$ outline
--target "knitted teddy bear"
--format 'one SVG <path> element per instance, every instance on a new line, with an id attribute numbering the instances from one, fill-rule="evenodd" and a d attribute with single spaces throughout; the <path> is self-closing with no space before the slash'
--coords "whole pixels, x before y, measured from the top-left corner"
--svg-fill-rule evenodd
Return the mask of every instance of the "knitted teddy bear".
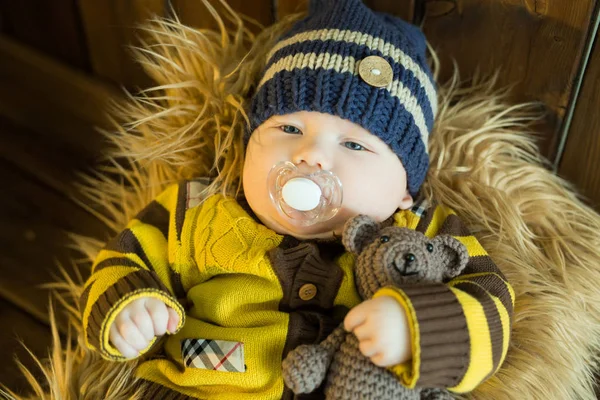
<path id="1" fill-rule="evenodd" d="M 414 230 L 392 226 L 383 228 L 370 217 L 359 215 L 346 222 L 343 234 L 343 244 L 348 251 L 357 254 L 355 272 L 357 289 L 363 300 L 370 299 L 381 287 L 411 283 L 426 282 L 441 282 L 459 275 L 468 262 L 468 251 L 459 241 L 448 235 L 440 235 L 432 239 Z M 297 394 L 312 392 L 322 384 L 326 376 L 325 393 L 327 399 L 396 399 L 400 400 L 425 399 L 452 399 L 451 395 L 444 389 L 430 388 L 406 389 L 391 372 L 374 364 L 360 352 L 357 339 L 354 334 L 344 331 L 343 324 L 338 327 L 319 345 L 303 345 L 290 352 L 282 364 L 285 383 Z"/>

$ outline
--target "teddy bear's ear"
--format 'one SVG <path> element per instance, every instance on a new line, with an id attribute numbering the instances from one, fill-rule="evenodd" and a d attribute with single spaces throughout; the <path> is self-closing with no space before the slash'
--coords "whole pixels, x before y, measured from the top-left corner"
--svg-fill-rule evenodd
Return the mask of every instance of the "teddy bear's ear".
<path id="1" fill-rule="evenodd" d="M 444 269 L 444 278 L 450 279 L 459 275 L 466 266 L 469 259 L 469 255 L 467 249 L 461 242 L 449 235 L 439 235 L 433 239 L 434 245 L 439 246 L 440 252 L 439 252 Z"/>
<path id="2" fill-rule="evenodd" d="M 344 227 L 342 242 L 346 249 L 350 252 L 358 254 L 377 236 L 380 230 L 379 224 L 371 218 L 365 215 L 359 215 L 347 221 Z"/>

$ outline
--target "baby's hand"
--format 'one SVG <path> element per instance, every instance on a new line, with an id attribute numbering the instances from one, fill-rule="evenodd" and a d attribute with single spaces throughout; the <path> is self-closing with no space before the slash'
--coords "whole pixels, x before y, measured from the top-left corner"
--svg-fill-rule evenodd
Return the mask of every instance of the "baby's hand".
<path id="1" fill-rule="evenodd" d="M 117 316 L 110 328 L 110 341 L 121 353 L 125 358 L 133 358 L 138 356 L 140 351 L 147 348 L 154 336 L 161 336 L 165 334 L 174 332 L 179 322 L 179 315 L 171 308 L 166 306 L 165 302 L 153 297 L 143 297 L 133 301 L 124 308 Z"/>
<path id="2" fill-rule="evenodd" d="M 349 332 L 353 332 L 359 341 L 359 348 L 362 354 L 367 357 L 376 365 L 382 367 L 387 367 L 406 362 L 412 358 L 410 331 L 405 310 L 395 299 L 389 296 L 383 296 L 364 301 L 349 312 L 344 321 L 344 328 Z"/>

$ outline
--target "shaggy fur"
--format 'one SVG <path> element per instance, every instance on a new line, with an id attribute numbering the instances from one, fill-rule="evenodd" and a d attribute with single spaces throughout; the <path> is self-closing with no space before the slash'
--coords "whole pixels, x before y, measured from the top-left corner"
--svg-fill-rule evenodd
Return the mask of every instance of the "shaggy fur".
<path id="1" fill-rule="evenodd" d="M 453 207 L 465 220 L 516 289 L 516 303 L 511 344 L 506 361 L 496 375 L 467 397 L 475 399 L 595 399 L 593 373 L 598 367 L 600 344 L 600 217 L 578 199 L 570 185 L 548 171 L 528 127 L 540 116 L 534 105 L 507 105 L 507 94 L 493 91 L 494 80 L 474 81 L 464 87 L 456 76 L 439 91 L 441 106 L 430 145 L 432 165 L 424 190 L 429 197 Z M 143 28 L 151 39 L 136 51 L 138 58 L 159 85 L 114 107 L 116 132 L 106 133 L 113 145 L 106 165 L 94 176 L 85 176 L 80 189 L 90 200 L 82 205 L 106 223 L 111 232 L 117 233 L 134 214 L 170 183 L 183 178 L 206 175 L 217 177 L 208 192 L 239 193 L 243 153 L 242 133 L 247 121 L 244 109 L 268 50 L 278 34 L 290 26 L 291 20 L 283 21 L 254 37 L 247 28 L 248 22 L 229 9 L 222 18 L 204 1 L 222 27 L 220 32 L 190 29 L 176 20 L 155 20 Z M 38 360 L 45 377 L 40 380 L 24 369 L 34 393 L 31 397 L 11 396 L 16 399 L 34 398 L 59 400 L 141 398 L 142 387 L 136 384 L 132 372 L 136 362 L 109 364 L 83 347 L 76 301 L 89 270 L 89 264 L 103 243 L 73 234 L 74 246 L 85 255 L 84 272 L 53 286 L 60 292 L 61 308 L 69 313 L 77 345 L 62 345 L 53 325 L 55 342 L 49 360 Z"/>

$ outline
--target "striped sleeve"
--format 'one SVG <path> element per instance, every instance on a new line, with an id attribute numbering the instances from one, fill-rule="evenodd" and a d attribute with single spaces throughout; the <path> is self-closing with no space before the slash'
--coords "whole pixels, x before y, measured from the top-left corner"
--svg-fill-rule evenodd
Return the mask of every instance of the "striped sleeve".
<path id="1" fill-rule="evenodd" d="M 412 214 L 405 220 L 409 226 L 431 237 L 441 234 L 449 234 L 463 243 L 469 252 L 470 259 L 462 274 L 446 283 L 432 284 L 394 288 L 392 294 L 404 307 L 411 322 L 413 357 L 410 366 L 400 365 L 392 369 L 407 387 L 444 387 L 456 393 L 463 393 L 471 391 L 497 371 L 505 358 L 508 347 L 514 302 L 514 292 L 504 276 L 478 241 L 468 230 L 456 214 L 447 207 L 435 206 L 424 213 Z M 377 295 L 390 295 L 389 288 L 387 293 L 377 293 Z"/>
<path id="2" fill-rule="evenodd" d="M 184 212 L 185 183 L 169 187 L 132 219 L 124 230 L 109 242 L 99 253 L 92 266 L 92 273 L 85 285 L 80 300 L 80 306 L 85 342 L 88 348 L 99 351 L 103 358 L 118 361 L 126 359 L 109 343 L 109 328 L 120 311 L 134 300 L 143 297 L 151 296 L 162 300 L 179 314 L 180 320 L 177 330 L 183 325 L 185 317 L 183 308 L 177 298 L 183 296 L 180 280 L 171 268 L 177 247 L 177 242 Z M 154 342 L 141 354 L 145 353 Z"/>

